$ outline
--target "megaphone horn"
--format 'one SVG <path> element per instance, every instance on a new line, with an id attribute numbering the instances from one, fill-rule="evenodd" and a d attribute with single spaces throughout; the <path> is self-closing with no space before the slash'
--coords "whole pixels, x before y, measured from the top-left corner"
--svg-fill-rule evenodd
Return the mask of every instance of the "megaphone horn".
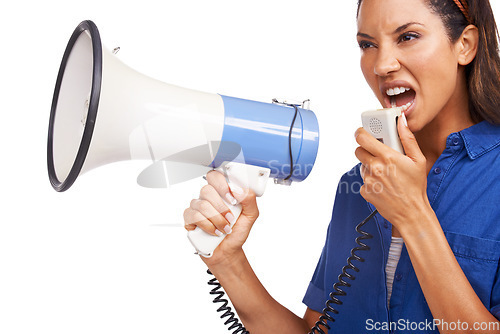
<path id="1" fill-rule="evenodd" d="M 80 23 L 71 36 L 63 56 L 56 82 L 51 109 L 48 135 L 47 158 L 49 178 L 54 190 L 64 191 L 71 187 L 79 175 L 104 164 L 120 161 L 136 159 L 158 161 L 176 156 L 183 152 L 197 151 L 192 148 L 207 147 L 208 154 L 183 154 L 184 162 L 215 168 L 235 157 L 233 152 L 228 152 L 224 143 L 237 143 L 246 164 L 265 167 L 271 169 L 270 176 L 278 180 L 302 181 L 309 175 L 316 157 L 319 139 L 317 119 L 312 111 L 294 106 L 272 103 L 264 103 L 182 88 L 153 79 L 130 68 L 119 60 L 116 55 L 102 47 L 99 31 L 92 21 L 87 20 Z"/>

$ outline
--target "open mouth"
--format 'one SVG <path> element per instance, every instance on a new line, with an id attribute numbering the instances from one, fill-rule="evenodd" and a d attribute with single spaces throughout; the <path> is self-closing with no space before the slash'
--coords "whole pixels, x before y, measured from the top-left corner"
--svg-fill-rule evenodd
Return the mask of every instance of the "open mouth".
<path id="1" fill-rule="evenodd" d="M 402 108 L 403 113 L 411 107 L 415 100 L 416 94 L 414 90 L 408 87 L 396 87 L 392 88 L 386 90 L 386 94 L 389 100 L 391 107 L 398 107 Z"/>

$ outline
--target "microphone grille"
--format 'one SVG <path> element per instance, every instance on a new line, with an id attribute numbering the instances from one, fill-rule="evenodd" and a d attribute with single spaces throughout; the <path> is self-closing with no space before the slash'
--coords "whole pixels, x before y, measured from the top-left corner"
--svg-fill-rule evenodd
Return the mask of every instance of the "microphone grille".
<path id="1" fill-rule="evenodd" d="M 382 122 L 377 118 L 374 117 L 369 120 L 369 128 L 372 133 L 377 134 L 381 133 L 383 128 Z"/>

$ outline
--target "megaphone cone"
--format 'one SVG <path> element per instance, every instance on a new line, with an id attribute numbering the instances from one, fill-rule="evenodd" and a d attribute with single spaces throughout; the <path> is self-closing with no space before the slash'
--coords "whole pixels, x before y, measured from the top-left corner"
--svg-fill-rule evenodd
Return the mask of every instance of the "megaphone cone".
<path id="1" fill-rule="evenodd" d="M 47 159 L 50 182 L 57 192 L 69 189 L 80 174 L 105 164 L 125 160 L 137 159 L 155 161 L 168 160 L 182 153 L 184 162 L 207 167 L 218 167 L 223 161 L 230 161 L 234 153 L 223 143 L 237 143 L 245 159 L 244 163 L 271 168 L 271 177 L 301 181 L 308 176 L 314 164 L 318 146 L 318 125 L 314 112 L 298 107 L 252 101 L 192 90 L 165 83 L 141 74 L 122 63 L 113 53 L 102 47 L 98 29 L 92 21 L 82 21 L 69 39 L 59 70 L 52 102 L 48 136 Z M 206 147 L 208 152 L 201 154 L 192 148 Z"/>

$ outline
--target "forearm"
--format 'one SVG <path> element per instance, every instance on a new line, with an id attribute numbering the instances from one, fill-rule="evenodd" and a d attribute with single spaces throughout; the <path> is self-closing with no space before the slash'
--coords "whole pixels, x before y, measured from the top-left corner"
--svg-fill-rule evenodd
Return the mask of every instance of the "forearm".
<path id="1" fill-rule="evenodd" d="M 449 323 L 467 323 L 468 330 L 459 333 L 479 333 L 473 329 L 474 323 L 493 323 L 497 320 L 486 308 L 473 290 L 450 248 L 439 223 L 432 209 L 428 206 L 414 211 L 414 217 L 409 216 L 409 220 L 415 219 L 415 224 L 401 224 L 399 230 L 403 236 L 412 264 L 429 307 L 435 320 Z M 452 333 L 442 326 L 440 333 Z M 497 331 L 481 331 L 481 333 L 500 333 Z M 454 334 L 460 332 L 455 329 Z"/>
<path id="2" fill-rule="evenodd" d="M 228 264 L 213 266 L 209 266 L 211 271 L 219 281 L 228 295 L 240 318 L 244 325 L 252 334 L 277 333 L 303 334 L 308 332 L 309 328 L 304 319 L 299 317 L 274 300 L 261 283 L 255 274 L 248 261 L 243 251 L 242 251 Z"/>

